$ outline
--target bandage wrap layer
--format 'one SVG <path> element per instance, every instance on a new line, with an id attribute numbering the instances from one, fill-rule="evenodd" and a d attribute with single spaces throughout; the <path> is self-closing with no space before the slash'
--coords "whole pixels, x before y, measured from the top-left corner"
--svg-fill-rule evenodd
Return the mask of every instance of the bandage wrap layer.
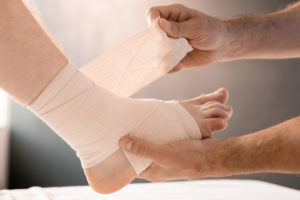
<path id="1" fill-rule="evenodd" d="M 192 48 L 184 38 L 177 39 L 169 38 L 166 34 L 160 27 L 157 18 L 153 23 L 151 27 L 127 40 L 108 52 L 81 68 L 80 71 L 95 82 L 98 85 L 114 93 L 119 96 L 128 97 L 160 77 L 164 75 L 174 67 Z"/>
<path id="2" fill-rule="evenodd" d="M 78 70 L 69 64 L 61 71 L 33 103 L 29 108 L 42 119 L 70 145 L 77 153 L 84 168 L 90 168 L 103 161 L 119 149 L 118 140 L 128 134 L 143 138 L 156 143 L 166 143 L 185 138 L 202 138 L 196 120 L 177 102 L 172 101 L 166 102 L 152 99 L 142 100 L 127 98 L 132 94 L 158 78 L 171 69 L 191 49 L 185 39 L 172 39 L 167 37 L 156 21 L 152 27 L 130 39 L 90 64 Z M 150 160 L 138 158 L 133 155 L 123 152 L 138 175 L 151 164 Z"/>

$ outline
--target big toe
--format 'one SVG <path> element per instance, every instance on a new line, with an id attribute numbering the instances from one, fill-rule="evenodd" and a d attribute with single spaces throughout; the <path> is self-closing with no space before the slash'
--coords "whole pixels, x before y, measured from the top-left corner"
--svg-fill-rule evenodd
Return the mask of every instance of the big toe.
<path id="1" fill-rule="evenodd" d="M 217 94 L 216 96 L 216 100 L 214 101 L 217 101 L 223 104 L 227 103 L 229 97 L 229 93 L 227 89 L 225 88 L 221 88 L 217 90 L 213 93 Z"/>
<path id="2" fill-rule="evenodd" d="M 228 90 L 224 88 L 220 88 L 214 92 L 206 94 L 204 94 L 195 98 L 188 100 L 182 101 L 182 103 L 189 103 L 201 105 L 211 101 L 216 101 L 221 103 L 224 104 L 228 101 L 229 95 Z"/>

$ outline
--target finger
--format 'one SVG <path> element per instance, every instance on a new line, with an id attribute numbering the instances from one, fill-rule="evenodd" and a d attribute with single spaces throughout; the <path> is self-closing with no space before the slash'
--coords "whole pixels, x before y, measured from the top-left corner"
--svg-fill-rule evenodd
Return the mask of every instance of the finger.
<path id="1" fill-rule="evenodd" d="M 146 17 L 150 25 L 157 17 L 159 17 L 164 18 L 168 20 L 173 21 L 181 22 L 189 19 L 193 16 L 195 11 L 184 6 L 179 4 L 172 4 L 174 5 L 162 6 L 158 6 L 150 8 L 146 13 Z"/>
<path id="2" fill-rule="evenodd" d="M 137 178 L 140 178 L 145 179 L 150 181 L 154 181 L 154 179 L 158 179 L 159 178 L 158 175 L 159 177 L 158 172 L 160 167 L 161 168 L 157 163 L 153 162 L 150 166 L 138 175 Z"/>
<path id="3" fill-rule="evenodd" d="M 145 14 L 147 21 L 148 25 L 150 26 L 156 18 L 161 17 L 163 17 L 163 14 L 160 13 L 160 7 L 154 7 L 150 8 L 148 11 L 147 10 Z"/>
<path id="4" fill-rule="evenodd" d="M 161 18 L 159 21 L 159 23 L 162 29 L 166 32 L 169 37 L 176 38 L 181 38 L 183 37 L 189 39 L 193 39 L 191 38 L 195 35 L 195 31 L 193 29 L 194 25 L 193 24 L 193 20 L 189 20 L 181 22 L 175 22 L 167 20 L 168 19 Z"/>
<path id="5" fill-rule="evenodd" d="M 164 150 L 163 149 L 163 145 L 154 144 L 142 139 L 136 137 L 130 136 L 125 136 L 120 140 L 119 144 L 122 149 L 139 157 L 147 158 L 155 161 L 159 159 L 159 157 L 163 155 Z"/>
<path id="6" fill-rule="evenodd" d="M 162 167 L 154 163 L 151 167 L 142 172 L 138 177 L 139 178 L 145 179 L 150 181 L 153 182 L 160 182 L 164 181 L 171 180 L 174 175 L 174 173 L 172 169 Z"/>
<path id="7" fill-rule="evenodd" d="M 216 61 L 216 52 L 214 51 L 206 51 L 194 49 L 194 50 L 189 52 L 180 62 L 180 63 L 182 66 L 182 68 L 194 68 L 204 66 L 206 66 Z"/>

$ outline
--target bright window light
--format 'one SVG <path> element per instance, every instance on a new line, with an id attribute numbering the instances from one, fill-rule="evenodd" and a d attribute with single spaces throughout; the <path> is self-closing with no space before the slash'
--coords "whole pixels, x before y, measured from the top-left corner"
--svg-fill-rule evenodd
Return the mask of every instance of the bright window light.
<path id="1" fill-rule="evenodd" d="M 4 91 L 0 89 L 0 128 L 2 128 L 6 126 L 7 126 L 8 120 L 8 98 Z"/>

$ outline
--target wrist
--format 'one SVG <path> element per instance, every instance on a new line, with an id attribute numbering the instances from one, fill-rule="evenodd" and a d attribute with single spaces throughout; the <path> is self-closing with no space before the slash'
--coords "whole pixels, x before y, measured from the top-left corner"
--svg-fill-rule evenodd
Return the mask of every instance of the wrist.
<path id="1" fill-rule="evenodd" d="M 221 41 L 219 46 L 216 50 L 216 56 L 217 62 L 225 62 L 231 59 L 229 58 L 232 57 L 232 45 L 234 41 L 235 35 L 234 37 L 235 33 L 232 29 L 232 27 L 228 20 L 222 19 L 220 19 L 221 25 L 219 37 L 221 38 L 220 41 Z"/>
<path id="2" fill-rule="evenodd" d="M 218 52 L 219 62 L 224 62 L 238 59 L 243 57 L 243 56 L 245 49 L 245 45 L 247 40 L 244 40 L 242 34 L 243 36 L 241 25 L 241 21 L 240 19 L 236 19 L 232 18 L 234 19 L 223 19 L 223 32 L 222 45 L 219 47 Z"/>
<path id="3" fill-rule="evenodd" d="M 270 39 L 270 35 L 265 32 L 266 28 L 271 29 L 274 24 L 270 24 L 270 20 L 268 16 L 244 16 L 226 19 L 224 19 L 226 30 L 226 40 L 221 48 L 220 48 L 223 53 L 222 60 L 220 61 L 229 61 L 241 59 L 245 59 L 258 58 L 267 51 L 269 45 L 267 41 Z"/>
<path id="4" fill-rule="evenodd" d="M 243 159 L 242 156 L 243 156 L 241 152 L 243 152 L 242 138 L 240 137 L 231 137 L 233 138 L 229 138 L 218 140 L 212 145 L 211 144 L 208 152 L 207 150 L 207 164 L 208 166 L 206 174 L 207 177 L 223 177 L 235 175 L 240 173 L 239 170 L 241 170 L 238 165 L 240 165 Z"/>
<path id="5" fill-rule="evenodd" d="M 232 166 L 231 168 L 232 160 L 232 156 L 236 150 L 235 145 L 232 145 L 237 143 L 237 138 L 225 138 L 227 139 L 220 140 L 218 144 L 214 147 L 212 160 L 210 162 L 212 171 L 211 172 L 214 178 L 215 177 L 221 177 L 230 176 L 232 172 Z"/>
<path id="6" fill-rule="evenodd" d="M 235 138 L 220 139 L 210 138 L 208 139 L 204 139 L 201 143 L 199 151 L 197 152 L 198 156 L 193 160 L 196 161 L 195 168 L 194 178 L 192 179 L 197 179 L 211 177 L 220 177 L 229 176 L 231 172 L 227 166 L 231 156 L 231 151 L 230 147 L 232 143 Z"/>

